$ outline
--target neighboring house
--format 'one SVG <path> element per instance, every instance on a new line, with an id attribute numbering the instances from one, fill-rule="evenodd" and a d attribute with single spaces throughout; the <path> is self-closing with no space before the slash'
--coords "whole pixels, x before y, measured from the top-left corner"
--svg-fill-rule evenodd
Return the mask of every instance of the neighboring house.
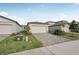
<path id="1" fill-rule="evenodd" d="M 50 25 L 54 25 L 56 23 L 52 21 L 47 21 L 49 22 L 45 22 Z"/>
<path id="2" fill-rule="evenodd" d="M 30 27 L 30 31 L 33 33 L 47 33 L 48 31 L 48 26 L 50 26 L 46 23 L 36 22 L 28 22 L 28 24 L 26 24 Z"/>
<path id="3" fill-rule="evenodd" d="M 15 21 L 6 17 L 2 16 L 0 16 L 0 34 L 10 34 L 18 32 L 22 30 L 21 25 Z"/>
<path id="4" fill-rule="evenodd" d="M 53 25 L 49 26 L 49 32 L 53 33 L 56 29 L 61 30 L 65 32 L 70 32 L 69 27 L 69 23 L 66 21 L 62 20 L 62 21 L 57 22 Z"/>
<path id="5" fill-rule="evenodd" d="M 26 25 L 20 25 L 22 26 L 22 30 L 25 30 L 26 29 Z"/>

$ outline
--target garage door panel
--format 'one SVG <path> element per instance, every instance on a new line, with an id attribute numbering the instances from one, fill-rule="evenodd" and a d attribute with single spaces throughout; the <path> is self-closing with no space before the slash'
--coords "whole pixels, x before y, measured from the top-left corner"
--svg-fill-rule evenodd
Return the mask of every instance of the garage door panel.
<path id="1" fill-rule="evenodd" d="M 41 27 L 37 26 L 39 27 L 31 27 L 31 32 L 34 33 L 46 33 L 47 31 L 47 27 Z"/>

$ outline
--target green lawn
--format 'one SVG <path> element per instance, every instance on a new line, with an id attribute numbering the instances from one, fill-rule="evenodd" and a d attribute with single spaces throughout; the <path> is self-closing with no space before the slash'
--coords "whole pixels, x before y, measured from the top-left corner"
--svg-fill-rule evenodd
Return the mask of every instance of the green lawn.
<path id="1" fill-rule="evenodd" d="M 79 40 L 79 34 L 71 33 L 65 33 L 63 36 L 66 38 L 73 40 Z"/>
<path id="2" fill-rule="evenodd" d="M 0 52 L 1 56 L 3 54 L 8 54 L 17 52 L 30 49 L 42 47 L 42 43 L 39 41 L 31 34 L 32 35 L 28 35 L 29 41 L 29 42 L 23 41 L 24 40 L 20 41 L 15 41 L 15 37 L 16 36 L 12 35 L 6 38 L 2 41 L 0 43 Z M 31 41 L 32 42 L 30 42 L 30 41 Z"/>

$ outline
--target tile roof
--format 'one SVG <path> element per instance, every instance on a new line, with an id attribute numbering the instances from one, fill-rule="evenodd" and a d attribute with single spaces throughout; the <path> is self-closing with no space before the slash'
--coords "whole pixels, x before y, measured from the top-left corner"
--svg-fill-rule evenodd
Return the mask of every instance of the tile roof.
<path id="1" fill-rule="evenodd" d="M 40 24 L 49 25 L 47 23 L 37 22 L 28 22 L 28 24 Z"/>
<path id="2" fill-rule="evenodd" d="M 70 24 L 66 21 L 64 20 L 60 21 L 54 23 L 56 24 L 50 26 L 50 27 L 55 26 L 62 26 L 66 24 Z"/>

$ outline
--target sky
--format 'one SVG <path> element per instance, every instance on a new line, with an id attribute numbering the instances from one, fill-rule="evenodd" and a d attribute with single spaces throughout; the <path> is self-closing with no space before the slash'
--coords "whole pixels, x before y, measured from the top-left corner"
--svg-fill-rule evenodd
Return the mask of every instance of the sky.
<path id="1" fill-rule="evenodd" d="M 38 21 L 42 22 L 51 21 L 56 21 L 54 22 L 62 20 L 66 20 L 70 22 L 73 20 L 79 21 L 79 4 L 77 3 L 0 3 L 0 15 L 2 15 L 17 21 L 18 22 L 23 25 L 26 24 L 28 23 L 26 22 Z"/>

